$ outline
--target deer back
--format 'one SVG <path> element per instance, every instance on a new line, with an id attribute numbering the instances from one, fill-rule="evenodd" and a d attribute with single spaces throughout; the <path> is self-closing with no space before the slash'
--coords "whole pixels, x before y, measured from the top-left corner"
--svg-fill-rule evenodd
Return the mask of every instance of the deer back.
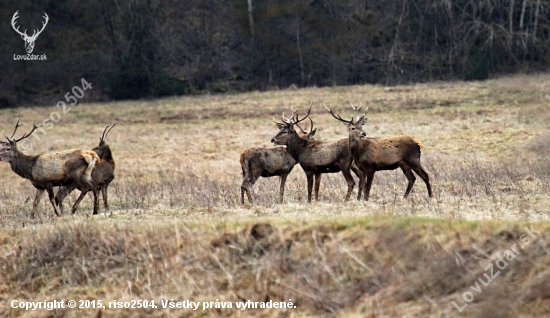
<path id="1" fill-rule="evenodd" d="M 290 172 L 297 162 L 292 157 L 286 150 L 285 148 L 278 147 L 276 148 L 253 148 L 244 150 L 241 154 L 240 160 L 241 166 L 248 165 L 246 168 L 251 168 L 256 171 L 260 171 L 261 175 L 265 177 L 277 175 Z"/>
<path id="2" fill-rule="evenodd" d="M 406 135 L 398 136 L 376 139 L 361 139 L 356 147 L 350 146 L 355 160 L 361 164 L 367 164 L 379 167 L 390 166 L 402 161 L 408 161 L 409 158 L 419 156 L 421 151 L 422 145 L 418 140 Z"/>
<path id="3" fill-rule="evenodd" d="M 74 149 L 65 151 L 47 154 L 38 155 L 32 169 L 32 180 L 38 182 L 45 182 L 64 183 L 71 180 L 71 176 L 75 171 L 79 171 L 83 173 L 88 170 L 91 164 L 95 165 L 99 160 L 99 158 L 95 152 L 81 149 Z"/>
<path id="4" fill-rule="evenodd" d="M 321 167 L 330 166 L 342 160 L 347 161 L 351 161 L 351 156 L 347 139 L 341 139 L 341 140 L 329 142 L 319 141 L 307 141 L 300 147 L 295 147 L 291 144 L 287 145 L 287 149 L 300 164 L 303 167 Z"/>

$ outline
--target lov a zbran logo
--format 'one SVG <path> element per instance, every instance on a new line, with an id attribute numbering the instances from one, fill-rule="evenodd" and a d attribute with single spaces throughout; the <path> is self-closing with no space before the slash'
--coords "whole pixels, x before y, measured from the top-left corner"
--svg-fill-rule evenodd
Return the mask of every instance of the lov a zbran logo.
<path id="1" fill-rule="evenodd" d="M 42 22 L 42 30 L 34 30 L 31 36 L 27 35 L 26 28 L 24 32 L 19 31 L 19 26 L 16 27 L 16 20 L 19 16 L 18 15 L 18 11 L 16 11 L 12 18 L 11 23 L 13 28 L 17 33 L 21 35 L 22 38 L 25 42 L 25 48 L 28 54 L 26 55 L 18 55 L 14 54 L 14 60 L 47 60 L 46 54 L 38 55 L 32 54 L 35 46 L 35 42 L 37 38 L 42 32 L 45 28 L 49 20 L 48 16 L 45 12 L 43 17 L 46 21 Z"/>

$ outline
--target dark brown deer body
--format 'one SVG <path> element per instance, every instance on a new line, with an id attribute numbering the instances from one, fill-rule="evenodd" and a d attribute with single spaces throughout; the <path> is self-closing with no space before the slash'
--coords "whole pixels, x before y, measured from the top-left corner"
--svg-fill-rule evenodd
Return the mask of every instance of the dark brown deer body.
<path id="1" fill-rule="evenodd" d="M 104 131 L 102 137 L 101 135 L 99 145 L 93 149 L 100 159 L 96 164 L 91 174 L 92 180 L 96 187 L 101 191 L 106 212 L 109 212 L 108 199 L 108 187 L 114 178 L 115 162 L 110 148 L 105 140 L 108 134 L 115 124 L 111 126 L 107 126 Z M 69 185 L 61 187 L 55 197 L 55 200 L 61 211 L 63 211 L 63 206 L 62 202 L 64 198 L 76 189 L 81 190 L 75 182 Z M 77 212 L 75 208 L 72 212 L 73 213 Z M 98 211 L 93 211 L 95 215 Z"/>
<path id="2" fill-rule="evenodd" d="M 403 172 L 409 181 L 404 196 L 406 199 L 412 189 L 416 178 L 412 172 L 413 171 L 421 177 L 426 184 L 429 196 L 433 196 L 428 174 L 423 169 L 420 162 L 422 144 L 417 140 L 407 135 L 376 139 L 370 138 L 365 138 L 366 134 L 362 128 L 366 121 L 364 116 L 360 117 L 358 113 L 360 108 L 355 108 L 357 119 L 348 121 L 334 114 L 329 108 L 325 106 L 332 116 L 348 126 L 349 138 L 349 149 L 353 157 L 354 162 L 361 172 L 358 196 L 359 201 L 364 184 L 364 199 L 368 200 L 375 172 L 382 170 L 393 170 L 399 167 Z"/>
<path id="3" fill-rule="evenodd" d="M 348 142 L 344 139 L 332 142 L 326 142 L 314 140 L 307 140 L 300 137 L 294 129 L 293 126 L 308 117 L 311 109 L 311 106 L 306 116 L 299 120 L 296 116 L 293 122 L 283 119 L 283 123 L 277 123 L 280 132 L 271 140 L 275 145 L 286 145 L 288 153 L 298 162 L 306 174 L 308 185 L 308 202 L 311 202 L 314 177 L 315 175 L 315 199 L 318 200 L 318 195 L 321 178 L 321 174 L 326 173 L 336 173 L 341 171 L 348 185 L 348 190 L 345 199 L 349 200 L 355 184 L 350 172 L 353 160 L 349 150 Z"/>
<path id="4" fill-rule="evenodd" d="M 283 204 L 284 190 L 287 177 L 298 162 L 287 152 L 285 148 L 279 147 L 276 148 L 252 148 L 244 150 L 241 154 L 240 158 L 240 162 L 242 169 L 243 179 L 241 187 L 241 203 L 244 204 L 244 195 L 246 191 L 249 202 L 253 202 L 250 190 L 260 176 L 265 177 L 280 176 L 280 195 L 279 202 Z M 302 130 L 301 137 L 305 139 L 312 139 L 317 129 L 313 129 L 313 123 L 311 120 L 311 125 L 309 133 Z"/>
<path id="5" fill-rule="evenodd" d="M 285 148 L 278 147 L 280 148 L 253 148 L 244 150 L 241 154 L 240 159 L 241 166 L 242 168 L 243 180 L 241 187 L 241 203 L 244 204 L 244 195 L 246 191 L 249 202 L 253 203 L 252 197 L 250 193 L 250 190 L 259 177 L 265 177 L 280 176 L 280 196 L 279 200 L 282 204 L 284 193 L 284 188 L 287 177 L 297 163 L 288 153 Z"/>
<path id="6" fill-rule="evenodd" d="M 9 162 L 13 171 L 20 176 L 29 180 L 37 190 L 32 209 L 31 216 L 33 218 L 44 190 L 48 191 L 49 198 L 56 214 L 60 215 L 56 205 L 53 191 L 53 187 L 67 185 L 72 183 L 76 184 L 84 190 L 72 208 L 75 209 L 88 191 L 94 191 L 94 203 L 97 202 L 97 191 L 92 181 L 91 173 L 95 165 L 100 159 L 94 152 L 80 149 L 69 150 L 61 152 L 31 156 L 23 154 L 18 148 L 18 142 L 30 136 L 38 126 L 34 125 L 30 133 L 25 135 L 22 138 L 15 140 L 10 139 L 14 136 L 19 126 L 19 120 L 11 137 L 6 136 L 7 142 L 0 142 L 1 146 L 0 151 L 0 161 Z M 97 204 L 93 204 L 95 209 Z"/>

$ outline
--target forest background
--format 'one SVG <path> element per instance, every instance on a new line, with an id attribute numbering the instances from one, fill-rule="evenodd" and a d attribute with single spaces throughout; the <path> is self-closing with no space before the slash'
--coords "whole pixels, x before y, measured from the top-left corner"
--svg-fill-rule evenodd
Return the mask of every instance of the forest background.
<path id="1" fill-rule="evenodd" d="M 549 44 L 549 17 L 550 1 L 538 0 L 395 0 L 391 1 L 355 0 L 347 1 L 325 0 L 214 0 L 160 1 L 156 0 L 130 1 L 113 0 L 69 1 L 28 0 L 22 1 L 9 0 L 0 2 L 0 40 L 0 59 L 3 65 L 0 75 L 0 108 L 21 105 L 52 105 L 72 85 L 83 77 L 94 84 L 94 90 L 84 98 L 91 101 L 149 98 L 174 95 L 221 93 L 299 87 L 369 84 L 393 85 L 444 80 L 481 80 L 498 75 L 521 72 L 534 72 L 547 70 L 550 63 Z M 13 29 L 10 22 L 17 10 L 19 14 L 16 25 L 29 34 L 42 27 L 44 12 L 49 16 L 48 25 L 37 39 L 34 54 L 48 56 L 46 61 L 16 61 L 13 56 L 26 54 L 23 40 Z"/>

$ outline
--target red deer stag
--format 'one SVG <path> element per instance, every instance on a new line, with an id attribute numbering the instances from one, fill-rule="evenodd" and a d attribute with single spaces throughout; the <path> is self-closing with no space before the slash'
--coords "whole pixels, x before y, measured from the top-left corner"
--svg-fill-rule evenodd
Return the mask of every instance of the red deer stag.
<path id="1" fill-rule="evenodd" d="M 287 177 L 297 163 L 285 149 L 280 146 L 275 148 L 252 148 L 244 150 L 241 154 L 240 158 L 240 162 L 242 169 L 243 179 L 241 187 L 241 203 L 244 204 L 244 195 L 246 191 L 249 202 L 253 202 L 250 190 L 260 176 L 265 177 L 280 176 L 280 195 L 279 202 L 283 203 L 284 190 Z M 300 126 L 296 126 L 301 130 L 301 137 L 305 139 L 312 139 L 317 129 L 313 129 L 313 122 L 310 117 L 311 126 L 309 132 L 304 131 Z M 292 115 L 286 120 L 290 120 L 296 115 L 296 111 L 292 110 Z"/>
<path id="2" fill-rule="evenodd" d="M 290 120 L 282 117 L 282 123 L 276 123 L 279 129 L 279 133 L 270 140 L 276 145 L 286 145 L 288 153 L 298 162 L 303 169 L 306 175 L 308 184 L 308 202 L 311 202 L 312 197 L 313 179 L 315 175 L 315 199 L 318 200 L 318 195 L 321 178 L 321 174 L 326 173 L 336 173 L 341 171 L 348 185 L 348 190 L 345 199 L 349 200 L 355 184 L 350 172 L 353 160 L 348 148 L 348 141 L 344 139 L 338 141 L 328 142 L 313 140 L 308 140 L 300 137 L 293 127 L 310 116 L 311 108 L 311 104 L 308 111 L 300 120 L 297 116 Z"/>
<path id="3" fill-rule="evenodd" d="M 8 142 L 0 142 L 0 161 L 9 162 L 12 170 L 17 174 L 22 177 L 30 180 L 32 184 L 37 190 L 32 209 L 31 218 L 34 218 L 36 210 L 45 189 L 48 192 L 49 198 L 56 215 L 60 215 L 55 202 L 53 187 L 67 185 L 71 183 L 75 183 L 83 190 L 73 207 L 75 211 L 80 202 L 88 191 L 93 191 L 94 195 L 94 214 L 97 208 L 97 191 L 95 186 L 92 181 L 91 173 L 95 165 L 99 158 L 94 152 L 80 149 L 69 150 L 61 152 L 31 156 L 23 154 L 18 147 L 18 142 L 27 138 L 39 127 L 35 123 L 30 133 L 24 133 L 23 137 L 16 139 L 12 139 L 20 126 L 19 119 L 15 126 L 14 131 L 10 137 L 5 136 Z"/>
<path id="4" fill-rule="evenodd" d="M 421 177 L 426 184 L 429 196 L 433 196 L 428 174 L 423 169 L 420 162 L 422 144 L 417 140 L 410 136 L 406 135 L 378 139 L 366 138 L 366 134 L 363 130 L 363 125 L 367 122 L 367 117 L 358 115 L 361 107 L 356 108 L 352 105 L 356 115 L 356 119 L 346 120 L 341 118 L 339 114 L 334 114 L 330 108 L 325 105 L 325 107 L 333 117 L 347 125 L 349 134 L 349 148 L 353 157 L 354 162 L 362 173 L 359 184 L 358 200 L 360 199 L 362 190 L 364 184 L 364 199 L 368 200 L 371 187 L 375 172 L 383 170 L 393 170 L 400 167 L 408 180 L 408 185 L 405 193 L 404 198 L 408 196 L 414 184 L 416 178 L 412 172 L 413 171 Z"/>
<path id="5" fill-rule="evenodd" d="M 108 199 L 108 195 L 107 188 L 114 178 L 115 163 L 109 146 L 105 140 L 108 134 L 116 124 L 111 125 L 113 126 L 107 126 L 100 138 L 100 144 L 91 150 L 97 154 L 100 159 L 96 164 L 91 174 L 92 180 L 101 192 L 103 199 L 105 211 L 109 212 Z M 69 185 L 61 187 L 55 197 L 55 202 L 63 213 L 63 206 L 62 202 L 64 198 L 77 188 L 81 190 L 75 182 Z M 77 212 L 73 209 L 73 213 Z"/>

